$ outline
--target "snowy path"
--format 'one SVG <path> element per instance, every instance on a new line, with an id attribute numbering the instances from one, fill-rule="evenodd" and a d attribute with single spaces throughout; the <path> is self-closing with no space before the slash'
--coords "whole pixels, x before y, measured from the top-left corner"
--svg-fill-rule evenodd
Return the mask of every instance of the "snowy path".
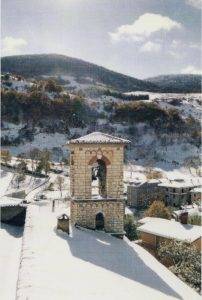
<path id="1" fill-rule="evenodd" d="M 0 276 L 0 287 L 1 285 L 0 294 L 0 299 L 5 300 L 15 300 L 16 292 L 16 286 L 17 282 L 19 265 L 20 261 L 20 256 L 22 241 L 23 228 L 9 225 L 1 223 L 0 234 L 0 271 L 1 269 Z"/>
<path id="2" fill-rule="evenodd" d="M 119 300 L 150 299 L 157 300 L 175 299 L 192 300 L 201 298 L 194 291 L 182 282 L 162 265 L 152 256 L 145 250 L 139 246 L 130 242 L 117 239 L 101 232 L 74 229 L 70 236 L 56 230 L 56 216 L 62 212 L 67 212 L 67 208 L 61 208 L 56 205 L 56 213 L 51 213 L 51 206 L 45 201 L 40 203 L 40 206 L 34 205 L 30 205 L 28 209 L 24 235 L 23 240 L 23 248 L 19 275 L 17 295 L 17 300 L 23 300 L 27 299 L 32 300 L 79 300 L 77 299 L 90 300 L 98 299 L 107 300 Z"/>

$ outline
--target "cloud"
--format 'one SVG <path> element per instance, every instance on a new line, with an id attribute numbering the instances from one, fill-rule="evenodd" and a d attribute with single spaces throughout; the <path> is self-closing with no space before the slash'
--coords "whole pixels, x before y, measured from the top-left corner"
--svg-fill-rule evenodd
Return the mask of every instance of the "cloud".
<path id="1" fill-rule="evenodd" d="M 130 25 L 128 24 L 118 27 L 116 31 L 109 34 L 112 40 L 113 41 L 117 42 L 122 40 L 133 41 L 142 41 L 146 38 L 150 37 L 153 34 L 160 31 L 167 31 L 167 32 L 175 28 L 175 29 L 179 29 L 183 26 L 181 24 L 169 18 L 170 17 L 163 16 L 159 14 L 146 13 L 142 15 L 138 18 L 138 19 L 134 21 L 134 23 Z"/>
<path id="2" fill-rule="evenodd" d="M 143 52 L 153 52 L 157 53 L 160 52 L 161 48 L 161 45 L 158 43 L 156 43 L 149 41 L 147 42 L 141 46 L 140 51 Z"/>
<path id="3" fill-rule="evenodd" d="M 201 9 L 202 7 L 202 0 L 185 0 L 187 4 L 197 9 Z"/>
<path id="4" fill-rule="evenodd" d="M 2 48 L 1 53 L 2 51 L 2 56 L 11 55 L 20 54 L 22 49 L 23 48 L 27 45 L 27 41 L 25 39 L 21 38 L 15 38 L 8 36 L 2 40 Z"/>
<path id="5" fill-rule="evenodd" d="M 194 65 L 190 65 L 181 70 L 181 73 L 184 74 L 200 74 L 200 75 L 202 74 L 202 70 L 193 66 Z"/>
<path id="6" fill-rule="evenodd" d="M 168 45 L 167 49 L 169 54 L 175 58 L 180 58 L 184 57 L 190 53 L 189 51 L 196 51 L 201 50 L 201 49 L 200 45 L 192 42 L 185 42 L 181 40 L 174 40 Z M 194 55 L 193 53 L 192 55 Z"/>

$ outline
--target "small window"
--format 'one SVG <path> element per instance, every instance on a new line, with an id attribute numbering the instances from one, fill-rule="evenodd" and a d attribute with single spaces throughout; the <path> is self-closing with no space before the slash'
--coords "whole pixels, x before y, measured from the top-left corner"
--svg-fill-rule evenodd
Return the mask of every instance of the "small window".
<path id="1" fill-rule="evenodd" d="M 79 147 L 79 151 L 82 151 L 84 149 L 80 148 Z"/>
<path id="2" fill-rule="evenodd" d="M 173 191 L 175 194 L 176 189 L 174 187 Z"/>
<path id="3" fill-rule="evenodd" d="M 74 151 L 71 151 L 71 154 L 74 154 Z"/>
<path id="4" fill-rule="evenodd" d="M 170 189 L 166 188 L 166 192 L 167 191 Z"/>

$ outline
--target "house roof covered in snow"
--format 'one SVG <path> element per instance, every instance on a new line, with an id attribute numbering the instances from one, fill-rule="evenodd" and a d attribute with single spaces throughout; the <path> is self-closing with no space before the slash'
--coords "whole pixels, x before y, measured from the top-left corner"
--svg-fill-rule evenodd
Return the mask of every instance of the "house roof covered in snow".
<path id="1" fill-rule="evenodd" d="M 186 180 L 187 181 L 183 180 L 166 180 L 159 184 L 159 186 L 163 187 L 180 188 L 193 188 L 199 186 L 199 182 L 198 182 L 191 180 L 190 181 Z"/>
<path id="2" fill-rule="evenodd" d="M 68 144 L 95 144 L 93 143 L 100 144 L 127 144 L 131 142 L 128 140 L 117 137 L 107 134 L 99 132 L 94 132 L 76 139 L 73 139 L 68 142 Z"/>
<path id="3" fill-rule="evenodd" d="M 179 240 L 182 241 L 191 243 L 201 237 L 201 227 L 196 225 L 184 224 L 182 224 L 173 220 L 168 220 L 160 218 L 144 218 L 139 221 L 139 222 L 144 224 L 137 228 L 139 231 L 152 234 L 158 236 L 166 238 Z"/>
<path id="4" fill-rule="evenodd" d="M 197 187 L 195 188 L 194 188 L 190 191 L 193 193 L 202 193 L 202 187 Z"/>

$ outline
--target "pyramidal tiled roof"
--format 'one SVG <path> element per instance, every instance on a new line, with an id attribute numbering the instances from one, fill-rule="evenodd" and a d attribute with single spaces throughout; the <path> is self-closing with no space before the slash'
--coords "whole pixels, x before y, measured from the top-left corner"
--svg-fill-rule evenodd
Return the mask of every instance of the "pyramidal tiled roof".
<path id="1" fill-rule="evenodd" d="M 107 134 L 99 132 L 94 132 L 76 139 L 73 139 L 68 142 L 68 144 L 90 144 L 94 143 L 101 144 L 105 144 L 109 143 L 114 144 L 126 144 L 130 143 L 130 141 L 125 139 L 120 138 Z"/>

